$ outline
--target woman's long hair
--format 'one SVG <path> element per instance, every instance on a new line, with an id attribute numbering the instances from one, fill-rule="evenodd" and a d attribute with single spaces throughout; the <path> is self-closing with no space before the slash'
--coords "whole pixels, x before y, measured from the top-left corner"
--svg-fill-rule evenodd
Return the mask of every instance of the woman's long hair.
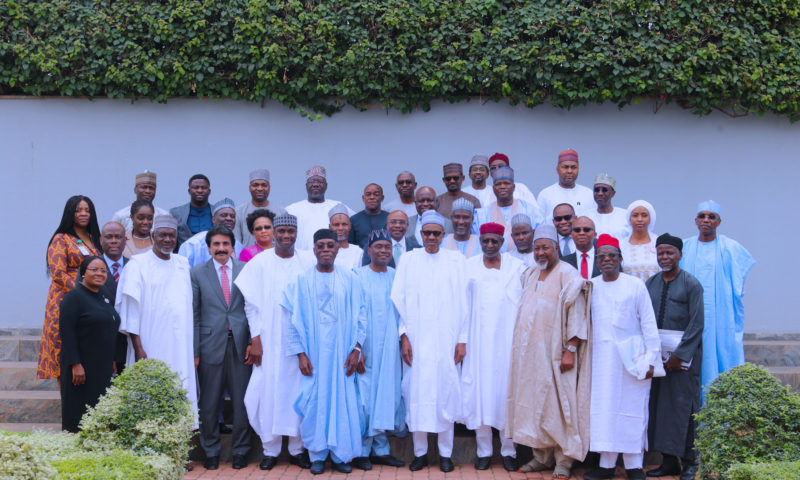
<path id="1" fill-rule="evenodd" d="M 87 231 L 96 249 L 102 252 L 102 249 L 100 241 L 101 235 L 98 224 L 96 212 L 93 202 L 89 197 L 82 195 L 76 195 L 69 198 L 65 204 L 60 223 L 48 243 L 48 248 L 56 234 L 68 234 L 74 237 L 78 237 L 74 227 L 74 217 L 78 206 L 81 201 L 85 201 L 89 207 L 90 215 L 89 223 L 87 226 Z"/>

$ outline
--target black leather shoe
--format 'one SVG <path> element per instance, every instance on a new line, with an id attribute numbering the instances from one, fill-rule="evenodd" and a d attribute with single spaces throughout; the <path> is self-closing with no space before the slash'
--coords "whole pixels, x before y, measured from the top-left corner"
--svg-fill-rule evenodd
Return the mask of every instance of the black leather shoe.
<path id="1" fill-rule="evenodd" d="M 262 460 L 259 465 L 260 470 L 271 470 L 277 463 L 277 457 L 271 456 L 265 456 Z"/>
<path id="2" fill-rule="evenodd" d="M 332 460 L 331 464 L 332 462 L 333 469 L 340 473 L 343 473 L 348 474 L 352 472 L 352 466 L 346 463 L 341 463 L 333 462 Z"/>
<path id="3" fill-rule="evenodd" d="M 656 477 L 678 475 L 681 473 L 680 466 L 676 457 L 664 454 L 661 465 L 655 469 L 651 470 L 646 473 L 646 477 Z"/>
<path id="4" fill-rule="evenodd" d="M 232 429 L 233 428 L 229 427 L 223 423 L 219 423 L 219 428 L 220 434 L 230 434 L 232 433 Z"/>
<path id="5" fill-rule="evenodd" d="M 364 457 L 355 457 L 352 462 L 354 467 L 363 470 L 368 471 L 372 469 L 372 464 L 369 459 L 370 458 Z"/>
<path id="6" fill-rule="evenodd" d="M 607 468 L 597 467 L 584 474 L 584 480 L 602 480 L 613 479 L 615 472 L 615 468 Z"/>
<path id="7" fill-rule="evenodd" d="M 424 467 L 428 467 L 428 460 L 426 455 L 422 455 L 424 456 L 415 457 L 408 468 L 412 471 L 416 471 L 420 470 Z"/>
<path id="8" fill-rule="evenodd" d="M 637 468 L 639 469 L 626 469 L 626 474 L 629 480 L 646 480 L 646 476 L 642 468 Z"/>
<path id="9" fill-rule="evenodd" d="M 454 465 L 450 457 L 440 457 L 440 470 L 445 473 L 452 472 L 454 469 Z"/>
<path id="10" fill-rule="evenodd" d="M 372 464 L 377 465 L 385 465 L 395 467 L 402 467 L 406 464 L 404 462 L 389 454 L 381 456 L 370 456 L 370 460 Z"/>
<path id="11" fill-rule="evenodd" d="M 680 480 L 694 480 L 696 476 L 698 469 L 698 464 L 696 463 L 692 464 L 684 463 L 684 467 L 680 475 Z"/>
<path id="12" fill-rule="evenodd" d="M 503 466 L 505 470 L 511 472 L 515 471 L 519 468 L 517 460 L 515 457 L 507 456 L 503 456 L 502 461 L 503 459 Z"/>
<path id="13" fill-rule="evenodd" d="M 310 472 L 315 475 L 324 473 L 325 469 L 325 462 L 323 461 L 314 461 L 313 463 L 312 461 L 310 468 Z"/>
<path id="14" fill-rule="evenodd" d="M 235 454 L 232 459 L 232 468 L 235 469 L 242 469 L 247 467 L 248 463 L 247 459 L 245 455 L 241 455 Z"/>
<path id="15" fill-rule="evenodd" d="M 217 470 L 219 467 L 219 456 L 215 456 L 211 457 L 207 457 L 204 463 L 204 468 L 208 470 Z"/>
<path id="16" fill-rule="evenodd" d="M 303 469 L 309 469 L 312 465 L 308 456 L 307 452 L 305 452 L 295 455 L 290 455 L 289 460 L 290 464 L 298 466 Z"/>
<path id="17" fill-rule="evenodd" d="M 491 457 L 478 457 L 474 465 L 476 470 L 486 470 L 489 468 L 491 461 Z"/>

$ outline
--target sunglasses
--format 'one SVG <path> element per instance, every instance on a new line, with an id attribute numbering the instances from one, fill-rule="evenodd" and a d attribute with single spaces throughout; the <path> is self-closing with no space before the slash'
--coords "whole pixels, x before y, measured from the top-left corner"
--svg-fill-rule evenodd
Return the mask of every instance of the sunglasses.
<path id="1" fill-rule="evenodd" d="M 460 174 L 459 176 L 447 176 L 443 177 L 443 180 L 447 182 L 453 182 L 457 181 L 461 179 L 461 178 Z"/>
<path id="2" fill-rule="evenodd" d="M 254 227 L 253 230 L 255 233 L 256 231 L 271 230 L 272 228 L 272 226 L 257 226 L 259 227 Z"/>
<path id="3" fill-rule="evenodd" d="M 442 235 L 443 233 L 444 232 L 440 231 L 421 230 L 421 234 L 426 237 L 429 236 L 438 237 Z"/>
<path id="4" fill-rule="evenodd" d="M 414 183 L 412 180 L 398 180 L 397 183 L 399 185 L 410 185 Z"/>
<path id="5" fill-rule="evenodd" d="M 594 229 L 590 227 L 574 227 L 573 230 L 573 232 L 581 233 L 581 232 L 585 233 L 589 233 L 593 231 Z"/>
<path id="6" fill-rule="evenodd" d="M 594 192 L 597 193 L 601 193 L 599 192 L 605 193 L 609 192 L 611 188 L 607 187 L 594 187 Z"/>
<path id="7" fill-rule="evenodd" d="M 573 217 L 575 215 L 569 214 L 568 215 L 558 216 L 554 216 L 553 218 L 555 222 L 568 221 L 570 221 Z"/>
<path id="8" fill-rule="evenodd" d="M 697 219 L 704 219 L 715 220 L 717 217 L 717 215 L 712 213 L 710 214 L 704 214 L 702 213 L 697 215 Z"/>

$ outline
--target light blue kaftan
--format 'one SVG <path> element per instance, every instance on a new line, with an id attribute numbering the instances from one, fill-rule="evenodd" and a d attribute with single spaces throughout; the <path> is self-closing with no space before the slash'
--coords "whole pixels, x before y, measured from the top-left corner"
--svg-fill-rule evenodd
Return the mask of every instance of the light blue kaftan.
<path id="1" fill-rule="evenodd" d="M 684 240 L 683 255 L 680 266 L 697 278 L 704 290 L 704 319 L 705 323 L 702 337 L 703 355 L 701 370 L 701 384 L 703 388 L 703 400 L 707 386 L 722 373 L 744 363 L 743 336 L 744 310 L 742 301 L 746 276 L 755 262 L 747 250 L 737 242 L 723 235 L 718 235 L 713 242 L 700 242 L 697 236 Z"/>
<path id="2" fill-rule="evenodd" d="M 337 266 L 332 273 L 319 273 L 315 267 L 299 276 L 296 281 L 287 285 L 281 305 L 286 310 L 289 321 L 286 331 L 286 355 L 291 356 L 305 352 L 312 365 L 312 376 L 302 376 L 295 409 L 300 417 L 300 435 L 313 461 L 325 459 L 329 450 L 334 461 L 347 463 L 361 453 L 361 432 L 355 375 L 346 376 L 345 362 L 358 341 L 363 345 L 365 334 L 365 317 L 360 284 L 354 272 Z"/>
<path id="3" fill-rule="evenodd" d="M 389 454 L 389 447 L 385 432 L 403 428 L 405 416 L 401 394 L 401 361 L 398 330 L 399 324 L 399 316 L 390 296 L 395 273 L 394 268 L 387 268 L 387 272 L 375 272 L 368 265 L 360 268 L 355 271 L 363 290 L 366 313 L 366 337 L 362 348 L 365 359 L 365 373 L 357 376 L 363 435 L 361 457 L 368 457 L 371 451 L 380 456 Z"/>
<path id="4" fill-rule="evenodd" d="M 202 231 L 194 235 L 181 244 L 178 254 L 188 259 L 191 268 L 204 263 L 212 258 L 208 246 L 205 241 L 207 231 Z M 244 248 L 240 242 L 236 242 L 234 248 L 235 258 L 238 258 Z"/>

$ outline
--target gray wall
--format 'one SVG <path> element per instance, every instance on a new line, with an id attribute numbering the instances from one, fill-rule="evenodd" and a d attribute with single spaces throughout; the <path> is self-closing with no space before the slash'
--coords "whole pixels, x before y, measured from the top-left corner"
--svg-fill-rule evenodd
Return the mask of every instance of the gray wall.
<path id="1" fill-rule="evenodd" d="M 533 110 L 492 103 L 435 104 L 430 112 L 407 115 L 379 110 L 360 112 L 350 110 L 314 123 L 272 102 L 263 108 L 256 104 L 228 101 L 174 100 L 163 106 L 146 101 L 0 98 L 0 153 L 4 168 L 0 182 L 7 206 L 0 211 L 7 267 L 0 283 L 4 307 L 0 327 L 40 327 L 48 284 L 45 261 L 47 243 L 60 218 L 66 197 L 80 192 L 93 198 L 102 224 L 117 209 L 132 202 L 133 175 L 146 168 L 158 172 L 157 204 L 166 208 L 187 202 L 186 181 L 192 173 L 203 172 L 212 179 L 212 201 L 228 195 L 238 202 L 248 200 L 247 173 L 257 166 L 272 171 L 272 200 L 284 205 L 304 198 L 304 169 L 316 162 L 328 167 L 329 196 L 361 209 L 360 190 L 369 181 L 383 184 L 389 199 L 394 197 L 394 175 L 405 168 L 416 173 L 420 185 L 429 184 L 441 191 L 441 165 L 452 161 L 467 163 L 474 153 L 508 153 L 518 178 L 536 192 L 555 181 L 554 165 L 558 151 L 574 147 L 582 159 L 579 183 L 590 185 L 595 174 L 604 170 L 618 179 L 616 204 L 623 207 L 637 198 L 648 199 L 657 209 L 656 231 L 688 236 L 695 234 L 693 219 L 697 202 L 711 198 L 723 204 L 723 222 L 719 230 L 743 243 L 758 261 L 747 280 L 746 331 L 800 332 L 795 312 L 800 310 L 800 295 L 793 294 L 799 263 L 786 244 L 800 234 L 796 215 L 787 210 L 796 194 L 800 145 L 800 126 L 772 116 L 733 119 L 718 113 L 700 118 L 676 107 L 664 107 L 655 115 L 650 103 L 619 109 L 610 105 L 584 107 L 566 111 L 543 106 Z"/>

